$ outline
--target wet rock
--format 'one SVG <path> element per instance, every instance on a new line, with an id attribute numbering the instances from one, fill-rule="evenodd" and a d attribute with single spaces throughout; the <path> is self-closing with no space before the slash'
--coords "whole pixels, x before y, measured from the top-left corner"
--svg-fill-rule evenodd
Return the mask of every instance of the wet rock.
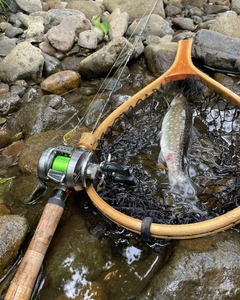
<path id="1" fill-rule="evenodd" d="M 40 47 L 41 51 L 51 56 L 54 56 L 55 55 L 57 50 L 48 42 L 47 41 L 43 41 L 43 42 L 39 44 L 39 49 Z"/>
<path id="2" fill-rule="evenodd" d="M 100 15 L 101 15 L 103 11 L 102 10 L 100 6 L 94 1 L 80 1 L 72 0 L 68 2 L 66 6 L 67 9 L 72 9 L 81 11 L 86 17 L 87 19 L 91 20 L 93 16 Z"/>
<path id="3" fill-rule="evenodd" d="M 43 53 L 44 59 L 44 67 L 43 74 L 46 78 L 47 77 L 62 70 L 62 66 L 60 61 L 56 58 L 47 54 Z"/>
<path id="4" fill-rule="evenodd" d="M 42 74 L 44 59 L 42 55 L 40 50 L 32 45 L 28 42 L 22 42 L 17 45 L 3 60 L 0 64 L 0 79 L 4 82 L 13 82 L 20 79 L 33 80 L 37 81 L 41 78 Z"/>
<path id="5" fill-rule="evenodd" d="M 77 272 L 80 277 L 84 278 L 89 283 L 100 275 L 104 266 L 107 262 L 111 250 L 105 247 L 105 251 L 102 251 L 102 246 L 100 240 L 90 234 L 84 220 L 81 215 L 76 213 L 71 215 L 61 228 L 61 229 L 57 231 L 54 237 L 55 241 L 55 245 L 51 244 L 45 262 L 45 269 L 48 274 L 47 278 L 47 282 L 51 287 L 56 288 L 63 284 L 62 280 L 63 276 L 67 281 L 71 282 L 73 274 Z M 67 290 L 67 286 L 64 287 L 65 292 L 68 297 L 72 298 L 75 292 L 77 295 L 83 287 L 84 283 L 80 281 L 74 289 Z M 56 249 L 61 249 L 61 251 L 56 251 Z M 79 249 L 76 253 L 74 249 Z M 78 255 L 74 254 L 78 253 Z"/>
<path id="6" fill-rule="evenodd" d="M 4 33 L 7 28 L 12 26 L 10 23 L 6 22 L 1 22 L 0 24 L 0 28 Z"/>
<path id="7" fill-rule="evenodd" d="M 6 215 L 10 213 L 10 211 L 4 204 L 0 204 L 0 216 L 2 216 Z"/>
<path id="8" fill-rule="evenodd" d="M 190 31 L 184 31 L 182 32 L 181 32 L 175 35 L 174 36 L 172 39 L 173 42 L 177 42 L 181 40 L 192 38 L 194 37 L 195 33 L 194 33 Z"/>
<path id="9" fill-rule="evenodd" d="M 0 117 L 0 126 L 4 125 L 6 122 L 6 118 L 2 117 Z"/>
<path id="10" fill-rule="evenodd" d="M 22 139 L 20 140 L 18 140 L 12 143 L 2 151 L 2 155 L 0 157 L 0 163 L 1 167 L 10 167 L 17 164 L 19 156 L 24 146 L 24 143 Z M 12 142 L 14 139 L 15 138 L 12 138 Z"/>
<path id="11" fill-rule="evenodd" d="M 240 0 L 236 0 L 232 1 L 231 5 L 231 9 L 237 13 L 239 16 L 240 12 Z"/>
<path id="12" fill-rule="evenodd" d="M 12 38 L 16 37 L 20 35 L 24 32 L 22 28 L 18 28 L 13 26 L 8 26 L 5 31 L 5 35 L 10 38 Z"/>
<path id="13" fill-rule="evenodd" d="M 165 12 L 167 17 L 173 17 L 179 15 L 183 14 L 182 13 L 182 11 L 181 7 L 179 7 L 173 4 L 168 4 L 165 8 Z"/>
<path id="14" fill-rule="evenodd" d="M 99 43 L 103 41 L 104 37 L 104 35 L 105 35 L 103 31 L 98 28 L 94 27 L 93 27 L 92 31 L 94 31 L 96 36 L 97 36 L 97 43 Z"/>
<path id="15" fill-rule="evenodd" d="M 14 156 L 18 156 L 21 152 L 24 146 L 24 143 L 22 139 L 19 140 L 14 142 L 9 146 L 5 148 L 2 152 L 2 155 L 6 157 L 7 158 L 13 157 Z"/>
<path id="16" fill-rule="evenodd" d="M 232 79 L 233 78 L 222 73 L 215 73 L 213 77 L 214 81 L 215 80 L 224 86 L 231 90 L 234 84 L 234 80 Z"/>
<path id="17" fill-rule="evenodd" d="M 26 91 L 22 98 L 23 103 L 29 103 L 36 100 L 38 101 L 39 98 L 43 96 L 42 90 L 39 87 L 35 86 L 29 86 L 26 90 Z"/>
<path id="18" fill-rule="evenodd" d="M 202 29 L 196 33 L 192 49 L 192 53 L 194 57 L 205 64 L 218 69 L 223 69 L 231 71 L 240 71 L 240 38 L 231 38 L 214 31 Z"/>
<path id="19" fill-rule="evenodd" d="M 3 116 L 5 116 L 9 114 L 10 113 L 16 112 L 20 107 L 21 105 L 21 100 L 19 96 L 15 94 L 13 94 L 9 92 L 1 94 L 0 95 L 0 114 Z"/>
<path id="20" fill-rule="evenodd" d="M 43 2 L 43 10 L 45 11 L 49 11 L 51 9 L 64 9 L 66 5 L 67 4 L 60 1 L 62 0 L 46 0 L 46 2 Z"/>
<path id="21" fill-rule="evenodd" d="M 193 16 L 192 18 L 194 25 L 196 25 L 202 24 L 203 21 L 201 20 L 203 19 L 197 16 Z M 198 28 L 197 26 L 195 27 Z"/>
<path id="22" fill-rule="evenodd" d="M 63 19 L 60 24 L 56 26 L 51 28 L 47 33 L 46 36 L 49 41 L 52 45 L 55 48 L 63 52 L 68 52 L 72 47 L 73 46 L 76 35 L 76 30 L 78 30 L 78 33 L 87 30 L 91 28 L 91 24 L 89 20 L 84 17 L 80 16 L 68 16 Z"/>
<path id="23" fill-rule="evenodd" d="M 47 32 L 53 27 L 59 25 L 64 18 L 70 16 L 80 16 L 85 17 L 85 15 L 81 12 L 77 10 L 71 9 L 52 9 L 47 12 L 40 12 L 32 13 L 31 15 L 33 16 L 38 15 L 43 16 L 44 20 L 45 28 L 45 32 Z"/>
<path id="24" fill-rule="evenodd" d="M 182 6 L 189 7 L 197 7 L 201 9 L 201 7 L 202 9 L 204 5 L 210 1 L 207 0 L 182 0 L 181 2 Z"/>
<path id="25" fill-rule="evenodd" d="M 70 124 L 76 124 L 78 120 L 76 116 L 77 112 L 73 106 L 72 106 L 66 101 L 62 97 L 55 95 L 47 95 L 40 98 L 36 101 L 33 101 L 24 106 L 16 113 L 14 117 L 7 122 L 7 126 L 12 133 L 15 134 L 18 132 L 23 132 L 25 137 L 29 137 L 31 135 L 39 133 L 43 131 L 47 131 L 51 129 L 66 129 L 72 126 Z"/>
<path id="26" fill-rule="evenodd" d="M 6 124 L 4 124 L 0 126 L 0 149 L 5 147 L 11 144 L 12 140 L 12 136 L 8 129 L 6 128 Z M 1 166 L 2 168 L 2 163 Z"/>
<path id="27" fill-rule="evenodd" d="M 81 80 L 79 73 L 69 70 L 64 70 L 66 71 L 61 71 L 50 76 L 41 83 L 41 86 L 42 90 L 58 95 L 60 95 L 79 87 Z"/>
<path id="28" fill-rule="evenodd" d="M 16 45 L 15 41 L 13 41 L 13 40 L 6 37 L 2 37 L 4 38 L 0 38 L 0 56 L 6 57 L 4 56 L 6 56 L 14 49 Z"/>
<path id="29" fill-rule="evenodd" d="M 148 22 L 143 31 L 142 36 L 146 36 L 155 35 L 161 37 L 165 36 L 166 35 L 173 35 L 174 32 L 169 23 L 160 16 L 155 14 L 152 14 Z M 148 18 L 148 16 L 146 16 L 139 20 L 134 20 L 127 30 L 127 36 L 134 36 L 138 35 L 145 23 Z"/>
<path id="30" fill-rule="evenodd" d="M 178 18 L 173 18 L 172 21 L 173 24 L 181 28 L 182 29 L 186 30 L 193 31 L 195 30 L 195 26 L 192 19 L 188 18 L 180 17 L 176 17 Z"/>
<path id="31" fill-rule="evenodd" d="M 92 30 L 88 30 L 84 31 L 79 34 L 78 43 L 79 46 L 88 49 L 95 49 L 97 48 L 98 40 L 96 35 L 94 31 Z"/>
<path id="32" fill-rule="evenodd" d="M 167 71 L 171 66 L 175 58 L 177 50 L 177 43 L 171 42 L 169 43 L 163 43 L 154 45 L 150 45 L 145 48 L 144 55 L 147 62 L 148 67 L 152 73 L 156 76 L 158 76 Z"/>
<path id="33" fill-rule="evenodd" d="M 212 30 L 227 36 L 236 38 L 240 38 L 240 20 L 237 14 L 233 11 L 228 11 L 218 16 L 210 27 L 210 30 Z"/>
<path id="34" fill-rule="evenodd" d="M 74 295 L 74 299 L 76 300 L 80 300 L 84 299 L 86 295 L 91 295 L 91 300 L 98 300 L 107 299 L 106 296 L 103 291 L 102 286 L 99 282 L 95 282 L 94 281 L 90 282 L 83 284 L 79 290 L 77 295 L 75 297 L 74 293 L 71 293 L 71 291 L 66 292 L 71 295 L 71 294 Z M 64 291 L 61 295 L 56 298 L 53 299 L 55 300 L 67 300 L 69 299 L 66 295 Z M 47 292 L 46 295 L 44 294 L 43 293 L 43 297 L 46 298 L 48 294 Z"/>
<path id="35" fill-rule="evenodd" d="M 19 97 L 23 97 L 23 96 L 26 91 L 27 87 L 27 83 L 23 80 L 20 80 L 16 81 L 12 86 L 11 84 L 10 93 L 13 95 L 18 95 Z"/>
<path id="36" fill-rule="evenodd" d="M 203 15 L 203 11 L 197 7 L 192 7 L 194 8 L 190 8 L 189 11 L 191 17 L 198 16 L 198 17 L 202 17 Z"/>
<path id="37" fill-rule="evenodd" d="M 25 174 L 37 175 L 37 171 L 38 163 L 40 156 L 44 150 L 48 147 L 52 147 L 61 145 L 63 140 L 63 136 L 66 132 L 66 130 L 52 130 L 37 134 L 36 134 L 28 138 L 25 142 L 25 146 L 22 151 L 19 158 L 19 167 L 22 173 Z"/>
<path id="38" fill-rule="evenodd" d="M 103 4 L 110 13 L 113 12 L 114 9 L 119 8 L 122 12 L 126 12 L 128 13 L 130 22 L 131 22 L 135 19 L 139 19 L 148 12 L 148 8 L 150 13 L 149 3 L 144 0 L 135 0 L 129 1 L 115 0 L 103 0 Z M 165 13 L 162 0 L 159 0 L 153 12 L 154 13 L 161 16 L 161 17 L 165 18 Z"/>
<path id="39" fill-rule="evenodd" d="M 228 11 L 229 9 L 229 7 L 228 6 L 218 5 L 212 4 L 214 5 L 206 4 L 204 7 L 204 13 L 207 14 L 216 14 Z"/>
<path id="40" fill-rule="evenodd" d="M 16 2 L 21 9 L 26 12 L 30 14 L 31 13 L 38 11 L 41 11 L 42 9 L 42 5 L 40 0 L 16 0 Z"/>
<path id="41" fill-rule="evenodd" d="M 127 54 L 132 48 L 132 44 L 127 41 L 124 37 L 120 37 L 122 38 L 117 38 L 112 41 L 108 44 L 102 48 L 81 61 L 79 67 L 79 71 L 82 76 L 86 78 L 94 78 L 100 76 L 104 76 L 112 67 L 114 63 L 116 69 L 120 65 L 127 55 Z M 121 58 L 118 57 L 121 52 Z"/>
<path id="42" fill-rule="evenodd" d="M 124 12 L 122 14 L 121 11 L 119 8 L 115 8 L 117 9 L 114 9 L 109 18 L 109 34 L 108 32 L 111 41 L 112 40 L 115 38 L 120 37 L 124 35 L 128 27 L 129 17 L 128 13 Z"/>
<path id="43" fill-rule="evenodd" d="M 0 278 L 4 278 L 3 277 L 11 267 L 15 260 L 18 254 L 21 245 L 27 232 L 28 228 L 27 222 L 25 218 L 20 216 L 14 215 L 9 215 L 5 216 L 0 216 L 0 245 L 1 243 L 0 252 Z"/>
<path id="44" fill-rule="evenodd" d="M 135 46 L 134 49 L 133 53 L 133 57 L 137 59 L 144 51 L 144 47 L 143 43 L 141 39 L 137 41 L 137 42 L 136 44 L 137 37 L 136 37 L 132 39 L 130 39 L 131 43 Z"/>
<path id="45" fill-rule="evenodd" d="M 149 36 L 144 40 L 144 44 L 145 46 L 149 45 L 162 43 L 161 42 L 161 38 L 156 36 Z"/>
<path id="46" fill-rule="evenodd" d="M 27 204 L 32 204 L 36 202 L 40 196 L 42 196 L 46 189 L 46 187 L 36 176 L 28 175 L 23 175 L 20 177 L 15 179 L 13 182 L 11 189 L 11 194 L 14 199 L 16 199 L 24 204 L 29 203 Z"/>
<path id="47" fill-rule="evenodd" d="M 4 83 L 0 83 L 0 94 L 3 94 L 10 91 L 10 88 L 8 84 Z"/>
<path id="48" fill-rule="evenodd" d="M 35 42 L 42 42 L 44 37 L 44 18 L 41 16 L 27 16 L 24 14 L 19 14 L 19 20 L 28 28 L 26 34 L 26 38 L 28 41 Z"/>
<path id="49" fill-rule="evenodd" d="M 14 176 L 10 177 L 6 177 L 6 174 L 2 173 L 5 171 L 2 167 L 1 172 L 1 181 L 3 177 L 5 181 L 6 182 L 1 182 L 0 197 L 0 216 L 2 216 L 10 213 L 10 210 L 8 210 L 4 203 L 5 201 L 9 196 L 9 195 L 11 188 L 12 182 L 13 182 L 15 178 Z"/>
<path id="50" fill-rule="evenodd" d="M 76 71 L 77 73 L 79 66 L 80 63 L 83 59 L 83 57 L 69 56 L 71 57 L 65 57 L 61 63 L 62 65 L 62 69 L 65 70 L 69 70 Z"/>
<path id="51" fill-rule="evenodd" d="M 238 280 L 240 273 L 240 253 L 240 237 L 238 232 L 234 231 L 227 231 L 207 237 L 191 240 L 180 241 L 178 245 L 174 250 L 174 253 L 167 265 L 157 273 L 147 289 L 138 298 L 139 300 L 148 299 L 160 299 L 164 300 L 169 299 L 213 299 L 217 296 L 218 299 L 239 299 L 240 293 L 238 286 Z"/>

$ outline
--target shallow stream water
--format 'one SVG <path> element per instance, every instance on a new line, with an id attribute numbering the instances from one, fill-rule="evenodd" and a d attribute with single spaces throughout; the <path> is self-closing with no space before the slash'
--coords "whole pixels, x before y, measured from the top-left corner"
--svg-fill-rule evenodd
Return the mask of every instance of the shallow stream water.
<path id="1" fill-rule="evenodd" d="M 84 191 L 78 193 L 73 192 L 67 203 L 66 209 L 51 243 L 45 258 L 32 299 L 44 300 L 52 298 L 57 300 L 70 299 L 107 299 L 115 300 L 136 299 L 143 289 L 150 283 L 156 272 L 166 265 L 176 242 L 164 240 L 153 240 L 147 243 L 142 241 L 140 236 L 117 226 L 100 214 Z M 176 222 L 176 218 L 170 216 L 174 209 L 168 210 L 167 215 L 161 213 L 162 206 L 166 212 L 162 189 L 168 189 L 167 171 L 156 167 L 157 159 L 160 150 L 159 141 L 159 133 L 161 126 L 161 121 L 168 107 L 166 102 L 171 100 L 172 95 L 177 91 L 175 86 L 171 94 L 168 90 L 162 95 L 155 94 L 148 105 L 134 114 L 134 122 L 123 119 L 113 130 L 114 134 L 110 146 L 106 146 L 102 154 L 104 158 L 111 152 L 113 161 L 133 167 L 135 176 L 141 181 L 140 192 L 156 200 L 160 215 L 156 213 L 156 218 L 162 222 Z M 195 125 L 201 136 L 195 139 L 189 150 L 188 157 L 188 173 L 197 183 L 207 187 L 202 198 L 202 204 L 205 211 L 213 211 L 212 217 L 233 207 L 238 204 L 231 199 L 233 205 L 223 210 L 224 204 L 215 196 L 221 191 L 226 193 L 226 189 L 235 183 L 237 165 L 230 160 L 238 153 L 238 141 L 236 132 L 239 131 L 239 119 L 234 117 L 233 122 L 233 110 L 225 110 L 223 105 L 223 110 L 219 115 L 215 109 L 207 109 L 195 110 Z M 121 186 L 109 183 L 111 205 L 127 213 L 130 209 L 127 205 L 136 209 L 132 211 L 134 217 L 143 217 L 147 215 L 139 212 L 138 208 L 146 212 L 144 201 L 138 197 L 139 193 Z M 23 252 L 25 251 L 52 189 L 54 185 L 50 185 L 45 194 L 30 205 L 25 205 L 10 198 L 6 204 L 16 214 L 25 215 L 30 224 L 30 232 L 23 247 Z M 181 218 L 181 222 L 192 222 L 201 220 L 201 216 L 190 216 L 186 214 L 186 218 Z M 13 176 L 21 176 L 16 165 L 8 173 Z M 140 78 L 139 87 L 146 84 L 146 76 Z M 129 89 L 125 88 L 125 95 L 134 93 L 129 83 Z M 229 157 L 224 155 L 232 144 L 233 148 Z M 125 99 L 124 95 L 115 99 L 118 104 Z M 212 139 L 211 132 L 221 133 L 220 141 L 217 134 Z M 121 196 L 115 198 L 115 194 L 126 196 L 123 203 Z M 135 193 L 131 200 L 126 192 Z M 118 147 L 114 148 L 114 142 L 119 139 Z M 94 120 L 87 119 L 88 125 L 92 124 Z M 102 193 L 109 198 L 107 189 Z M 229 118 L 229 122 L 222 122 L 223 118 Z M 203 135 L 209 131 L 211 135 Z M 212 170 L 217 168 L 218 174 Z M 222 185 L 215 185 L 216 181 Z M 196 104 L 200 107 L 201 101 Z M 126 145 L 120 144 L 125 141 Z M 154 207 L 155 213 L 158 208 Z"/>

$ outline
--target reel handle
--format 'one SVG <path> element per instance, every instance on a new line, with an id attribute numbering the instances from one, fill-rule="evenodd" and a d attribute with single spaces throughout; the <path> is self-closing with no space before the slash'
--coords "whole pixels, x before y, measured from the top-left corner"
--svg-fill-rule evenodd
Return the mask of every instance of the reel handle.
<path id="1" fill-rule="evenodd" d="M 22 261 L 12 281 L 10 286 L 4 299 L 7 300 L 29 300 L 32 294 L 36 280 L 38 276 L 43 260 L 49 245 L 63 213 L 65 205 L 65 201 L 68 196 L 68 192 L 60 187 L 54 190 L 52 195 L 49 199 L 44 209 L 41 217 L 35 232 L 26 252 Z"/>

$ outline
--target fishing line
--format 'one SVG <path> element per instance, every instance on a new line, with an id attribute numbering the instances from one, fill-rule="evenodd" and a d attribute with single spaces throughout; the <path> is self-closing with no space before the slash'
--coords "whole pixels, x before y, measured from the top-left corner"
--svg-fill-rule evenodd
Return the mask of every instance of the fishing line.
<path id="1" fill-rule="evenodd" d="M 117 63 L 121 58 L 124 53 L 127 44 L 123 47 L 113 65 L 104 79 L 97 92 L 78 124 L 72 129 L 64 135 L 63 140 L 66 144 L 68 135 L 78 129 L 84 122 L 89 114 L 94 108 L 97 100 L 99 100 L 105 91 L 108 90 L 108 86 L 113 82 L 116 74 L 119 73 L 107 98 L 95 123 L 91 132 L 93 133 L 97 127 L 100 121 L 104 114 L 104 112 L 112 96 L 115 91 L 118 84 L 127 65 L 134 51 L 149 20 L 159 0 L 155 0 L 153 6 L 151 1 L 148 6 L 145 10 L 138 23 L 131 34 L 128 40 L 131 40 L 141 24 L 141 22 L 146 15 L 149 10 L 148 17 L 144 23 L 141 27 L 140 32 L 137 34 L 133 44 L 132 43 L 132 48 L 127 54 L 126 58 L 122 61 L 109 81 L 107 83 L 107 80 L 114 69 Z M 120 69 L 120 74 L 119 72 Z"/>
<path id="2" fill-rule="evenodd" d="M 111 90 L 107 99 L 103 107 L 101 112 L 98 117 L 95 123 L 91 132 L 93 133 L 98 125 L 101 118 L 105 109 L 111 98 L 124 71 L 136 47 L 137 43 L 138 43 L 143 32 L 158 2 L 158 0 L 156 0 L 145 22 L 141 28 L 141 29 L 134 42 L 133 45 L 132 49 L 127 53 L 127 56 L 125 62 L 122 67 L 119 75 L 113 86 L 112 90 Z M 142 16 L 141 20 L 142 20 L 144 16 Z M 136 27 L 135 30 L 137 27 L 136 25 Z M 132 34 L 131 37 L 133 34 L 132 32 Z"/>

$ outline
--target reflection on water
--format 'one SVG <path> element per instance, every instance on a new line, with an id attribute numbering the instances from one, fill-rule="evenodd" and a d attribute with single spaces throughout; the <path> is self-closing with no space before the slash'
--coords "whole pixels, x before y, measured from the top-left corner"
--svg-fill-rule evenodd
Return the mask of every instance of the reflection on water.
<path id="1" fill-rule="evenodd" d="M 67 280 L 63 279 L 63 289 L 67 297 L 75 299 L 74 298 L 79 295 L 81 290 L 83 286 L 85 286 L 90 283 L 85 278 L 88 273 L 88 268 L 87 268 L 83 266 L 79 269 L 76 269 L 70 266 L 74 259 L 74 257 L 73 256 L 68 258 L 63 261 L 62 265 L 65 267 L 69 267 L 68 269 L 72 274 L 72 278 Z M 89 297 L 93 296 L 94 295 L 89 295 L 89 289 L 84 295 L 84 299 L 90 299 Z"/>
<path id="2" fill-rule="evenodd" d="M 126 259 L 126 261 L 128 264 L 129 265 L 133 263 L 131 262 L 137 261 L 139 260 L 141 256 L 142 250 L 138 249 L 137 248 L 133 246 L 130 246 L 126 248 L 123 255 Z"/>

